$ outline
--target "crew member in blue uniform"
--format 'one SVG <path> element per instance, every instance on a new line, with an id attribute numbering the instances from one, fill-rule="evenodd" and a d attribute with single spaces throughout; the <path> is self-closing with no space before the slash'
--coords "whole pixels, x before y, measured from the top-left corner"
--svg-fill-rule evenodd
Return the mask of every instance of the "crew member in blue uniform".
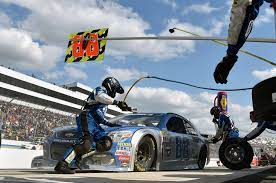
<path id="1" fill-rule="evenodd" d="M 234 0 L 232 5 L 230 22 L 228 32 L 228 46 L 227 53 L 225 57 L 223 57 L 222 61 L 218 63 L 214 72 L 214 78 L 217 83 L 226 84 L 229 73 L 232 68 L 236 62 L 238 58 L 237 54 L 240 49 L 244 44 L 250 33 L 253 27 L 253 23 L 259 13 L 260 8 L 265 1 L 272 4 L 270 5 L 276 8 L 276 0 Z"/>
<path id="2" fill-rule="evenodd" d="M 108 105 L 116 105 L 123 110 L 129 109 L 125 102 L 115 100 L 116 93 L 123 94 L 124 90 L 118 81 L 118 80 L 112 77 L 108 77 L 102 82 L 102 86 L 95 88 L 89 96 L 84 105 L 83 110 L 76 119 L 77 127 L 80 137 L 79 141 L 66 151 L 65 155 L 63 160 L 58 162 L 54 170 L 59 173 L 72 174 L 76 172 L 70 169 L 70 164 L 75 161 L 83 155 L 89 152 L 90 149 L 93 142 L 103 141 L 107 136 L 106 131 L 99 125 L 102 124 L 111 127 L 118 126 L 118 125 L 110 123 L 105 117 Z"/>
<path id="3" fill-rule="evenodd" d="M 223 140 L 223 141 L 229 138 L 235 138 L 239 137 L 239 131 L 234 125 L 234 123 L 226 113 L 221 112 L 220 108 L 216 106 L 215 106 L 211 108 L 210 113 L 210 114 L 214 116 L 213 121 L 217 127 L 216 135 L 210 139 L 214 143 L 218 142 L 219 140 Z"/>

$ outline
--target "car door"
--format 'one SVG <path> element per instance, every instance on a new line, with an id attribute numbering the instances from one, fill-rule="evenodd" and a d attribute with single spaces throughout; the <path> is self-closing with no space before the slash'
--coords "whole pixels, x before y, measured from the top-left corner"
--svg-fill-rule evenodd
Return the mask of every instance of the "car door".
<path id="1" fill-rule="evenodd" d="M 200 150 L 202 144 L 201 140 L 197 131 L 191 123 L 191 122 L 186 119 L 184 119 L 184 125 L 187 132 L 187 134 L 189 137 L 190 142 L 191 146 L 189 154 L 190 155 L 189 158 L 190 161 L 197 161 Z"/>
<path id="2" fill-rule="evenodd" d="M 162 158 L 164 163 L 166 164 L 168 169 L 183 169 L 185 165 L 185 163 L 189 158 L 189 142 L 192 140 L 187 136 L 186 131 L 183 119 L 180 117 L 176 116 L 172 116 L 166 123 L 167 133 L 166 137 L 163 140 Z"/>

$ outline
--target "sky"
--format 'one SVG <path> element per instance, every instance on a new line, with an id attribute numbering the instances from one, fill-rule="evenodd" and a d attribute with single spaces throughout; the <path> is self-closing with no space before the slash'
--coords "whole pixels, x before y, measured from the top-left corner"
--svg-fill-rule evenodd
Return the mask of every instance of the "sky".
<path id="1" fill-rule="evenodd" d="M 46 1 L 40 0 L 0 0 L 0 64 L 12 68 L 29 75 L 33 74 L 43 80 L 58 84 L 70 83 L 76 81 L 94 87 L 100 85 L 103 79 L 108 76 L 116 77 L 127 90 L 133 82 L 141 76 L 150 75 L 191 83 L 207 87 L 226 88 L 252 87 L 259 82 L 268 77 L 276 76 L 276 69 L 268 64 L 243 54 L 239 54 L 239 59 L 229 77 L 227 85 L 217 85 L 213 79 L 213 72 L 216 65 L 225 54 L 226 47 L 207 41 L 158 41 L 154 40 L 126 41 L 108 41 L 105 53 L 105 59 L 101 62 L 80 63 L 64 64 L 65 52 L 68 42 L 68 35 L 73 32 L 77 32 L 90 29 L 109 28 L 109 36 L 188 36 L 180 31 L 170 35 L 168 30 L 173 27 L 184 29 L 206 36 L 212 36 L 227 37 L 231 0 L 220 1 L 214 0 L 131 0 L 104 0 L 100 1 L 94 0 L 50 0 Z M 201 132 L 214 134 L 215 130 L 209 111 L 212 106 L 216 93 L 161 81 L 148 79 L 141 82 L 132 90 L 127 99 L 127 103 L 142 112 L 173 112 L 182 115 L 191 120 Z M 250 122 L 249 113 L 252 109 L 251 91 L 228 92 L 228 104 L 229 114 L 243 135 L 256 126 Z M 269 4 L 265 3 L 261 8 L 260 14 L 255 22 L 251 37 L 275 38 L 273 10 L 269 8 Z M 276 57 L 275 44 L 261 43 L 246 43 L 243 49 L 274 61 Z"/>

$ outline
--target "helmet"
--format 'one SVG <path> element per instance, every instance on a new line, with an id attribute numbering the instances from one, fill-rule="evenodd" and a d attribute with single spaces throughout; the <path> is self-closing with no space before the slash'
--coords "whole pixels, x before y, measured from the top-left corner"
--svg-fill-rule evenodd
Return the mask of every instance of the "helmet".
<path id="1" fill-rule="evenodd" d="M 212 116 L 213 114 L 215 118 L 218 118 L 220 113 L 221 112 L 219 107 L 217 106 L 215 106 L 211 108 L 210 113 Z"/>
<path id="2" fill-rule="evenodd" d="M 102 86 L 106 88 L 107 92 L 108 95 L 113 98 L 116 96 L 116 93 L 123 94 L 124 92 L 124 90 L 118 81 L 118 80 L 113 77 L 107 77 L 107 79 L 106 77 L 102 83 Z"/>

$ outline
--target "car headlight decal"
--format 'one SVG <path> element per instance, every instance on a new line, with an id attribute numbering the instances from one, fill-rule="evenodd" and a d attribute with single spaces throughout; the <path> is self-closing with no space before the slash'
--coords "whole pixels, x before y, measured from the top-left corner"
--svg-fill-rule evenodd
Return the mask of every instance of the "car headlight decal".
<path id="1" fill-rule="evenodd" d="M 123 142 L 127 139 L 131 138 L 133 134 L 131 131 L 117 131 L 115 132 L 111 132 L 107 135 L 110 136 L 112 138 L 113 142 Z"/>

